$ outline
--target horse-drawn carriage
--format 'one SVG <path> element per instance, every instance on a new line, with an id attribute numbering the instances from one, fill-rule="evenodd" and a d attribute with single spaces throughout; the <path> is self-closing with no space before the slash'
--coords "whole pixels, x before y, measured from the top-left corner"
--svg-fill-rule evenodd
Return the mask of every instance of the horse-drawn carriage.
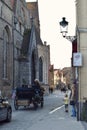
<path id="1" fill-rule="evenodd" d="M 25 106 L 30 106 L 30 104 L 34 104 L 33 105 L 36 110 L 39 104 L 40 105 L 42 109 L 44 102 L 43 98 L 43 94 L 42 90 L 38 89 L 36 89 L 33 87 L 30 88 L 26 87 L 17 87 L 15 93 L 14 106 L 17 111 L 19 107 L 22 106 L 27 107 Z"/>

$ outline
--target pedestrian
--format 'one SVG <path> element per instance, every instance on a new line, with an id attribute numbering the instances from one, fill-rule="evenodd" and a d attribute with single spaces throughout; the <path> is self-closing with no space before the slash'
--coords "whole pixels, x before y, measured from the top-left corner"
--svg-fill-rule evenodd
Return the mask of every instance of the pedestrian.
<path id="1" fill-rule="evenodd" d="M 1 91 L 0 89 L 0 98 L 2 96 Z"/>
<path id="2" fill-rule="evenodd" d="M 17 88 L 13 89 L 12 94 L 12 98 L 14 101 L 16 94 L 16 89 Z"/>
<path id="3" fill-rule="evenodd" d="M 2 98 L 2 94 L 0 89 L 0 98 Z"/>
<path id="4" fill-rule="evenodd" d="M 53 87 L 51 87 L 53 86 L 49 87 L 49 93 L 51 93 L 52 95 L 53 91 Z"/>
<path id="5" fill-rule="evenodd" d="M 51 88 L 49 86 L 49 93 L 51 93 Z"/>
<path id="6" fill-rule="evenodd" d="M 71 87 L 70 102 L 71 107 L 72 105 L 72 114 L 71 115 L 72 117 L 76 117 L 76 92 L 75 83 L 74 81 Z"/>
<path id="7" fill-rule="evenodd" d="M 65 108 L 65 112 L 68 112 L 69 100 L 68 94 L 65 94 L 64 100 Z"/>

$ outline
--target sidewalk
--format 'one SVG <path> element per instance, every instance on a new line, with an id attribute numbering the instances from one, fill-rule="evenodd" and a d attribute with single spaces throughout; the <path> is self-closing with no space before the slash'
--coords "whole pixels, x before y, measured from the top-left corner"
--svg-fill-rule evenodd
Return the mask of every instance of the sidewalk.
<path id="1" fill-rule="evenodd" d="M 30 128 L 30 130 L 36 130 L 34 129 L 38 130 L 87 130 L 87 129 L 85 129 L 85 128 L 82 124 L 82 122 L 78 121 L 77 120 L 75 117 L 71 117 L 70 114 L 71 113 L 65 113 L 64 111 L 64 107 L 62 107 L 62 108 L 53 114 L 50 114 L 48 118 L 48 116 L 45 117 L 45 121 L 44 119 L 40 119 L 40 121 L 39 121 Z"/>
<path id="2" fill-rule="evenodd" d="M 42 129 L 42 126 L 41 126 L 41 130 L 48 129 L 48 130 L 87 130 L 87 123 L 86 122 L 82 122 L 82 121 L 77 121 L 77 117 L 71 117 L 71 106 L 69 105 L 69 113 L 67 113 L 64 111 L 64 107 L 63 107 L 57 111 L 56 114 L 54 114 L 54 117 L 52 118 L 52 121 L 50 117 L 49 123 L 48 123 L 48 121 L 46 122 L 47 123 L 47 125 L 46 124 L 43 126 L 44 127 L 44 129 Z M 54 92 L 54 95 L 55 93 L 59 95 L 59 97 L 61 97 L 65 95 L 63 92 L 62 93 L 60 91 L 56 91 Z M 47 126 L 47 128 L 45 128 L 45 126 Z M 58 115 L 60 116 L 58 117 Z M 49 126 L 48 124 L 50 124 Z M 51 124 L 50 123 L 51 122 Z M 69 94 L 70 94 L 70 93 Z M 42 124 L 41 124 L 42 125 Z"/>
<path id="3" fill-rule="evenodd" d="M 84 130 L 87 130 L 87 122 L 82 122 L 83 127 L 84 125 Z"/>

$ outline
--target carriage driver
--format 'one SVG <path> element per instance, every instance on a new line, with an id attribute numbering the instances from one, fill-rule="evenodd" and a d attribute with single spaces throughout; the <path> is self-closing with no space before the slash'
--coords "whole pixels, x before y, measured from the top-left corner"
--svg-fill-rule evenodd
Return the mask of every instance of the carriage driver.
<path id="1" fill-rule="evenodd" d="M 43 87 L 42 87 L 38 79 L 35 79 L 34 81 L 34 85 L 32 86 L 36 89 L 39 89 L 43 95 L 45 90 Z"/>

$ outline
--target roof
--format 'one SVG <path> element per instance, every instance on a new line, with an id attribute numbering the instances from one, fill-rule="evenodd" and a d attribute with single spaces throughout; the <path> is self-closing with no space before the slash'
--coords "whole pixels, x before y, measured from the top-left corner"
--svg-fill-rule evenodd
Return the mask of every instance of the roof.
<path id="1" fill-rule="evenodd" d="M 29 46 L 30 42 L 31 34 L 33 28 L 31 29 L 25 29 L 22 43 L 21 49 L 21 53 L 19 59 L 20 60 L 22 61 L 27 59 L 28 52 L 29 50 Z M 36 40 L 36 44 L 43 45 L 43 44 L 38 31 L 37 30 L 35 26 L 33 26 L 35 31 Z"/>
<path id="2" fill-rule="evenodd" d="M 36 44 L 43 45 L 43 43 L 40 37 L 40 35 L 36 27 L 34 27 L 35 29 L 36 40 Z"/>

